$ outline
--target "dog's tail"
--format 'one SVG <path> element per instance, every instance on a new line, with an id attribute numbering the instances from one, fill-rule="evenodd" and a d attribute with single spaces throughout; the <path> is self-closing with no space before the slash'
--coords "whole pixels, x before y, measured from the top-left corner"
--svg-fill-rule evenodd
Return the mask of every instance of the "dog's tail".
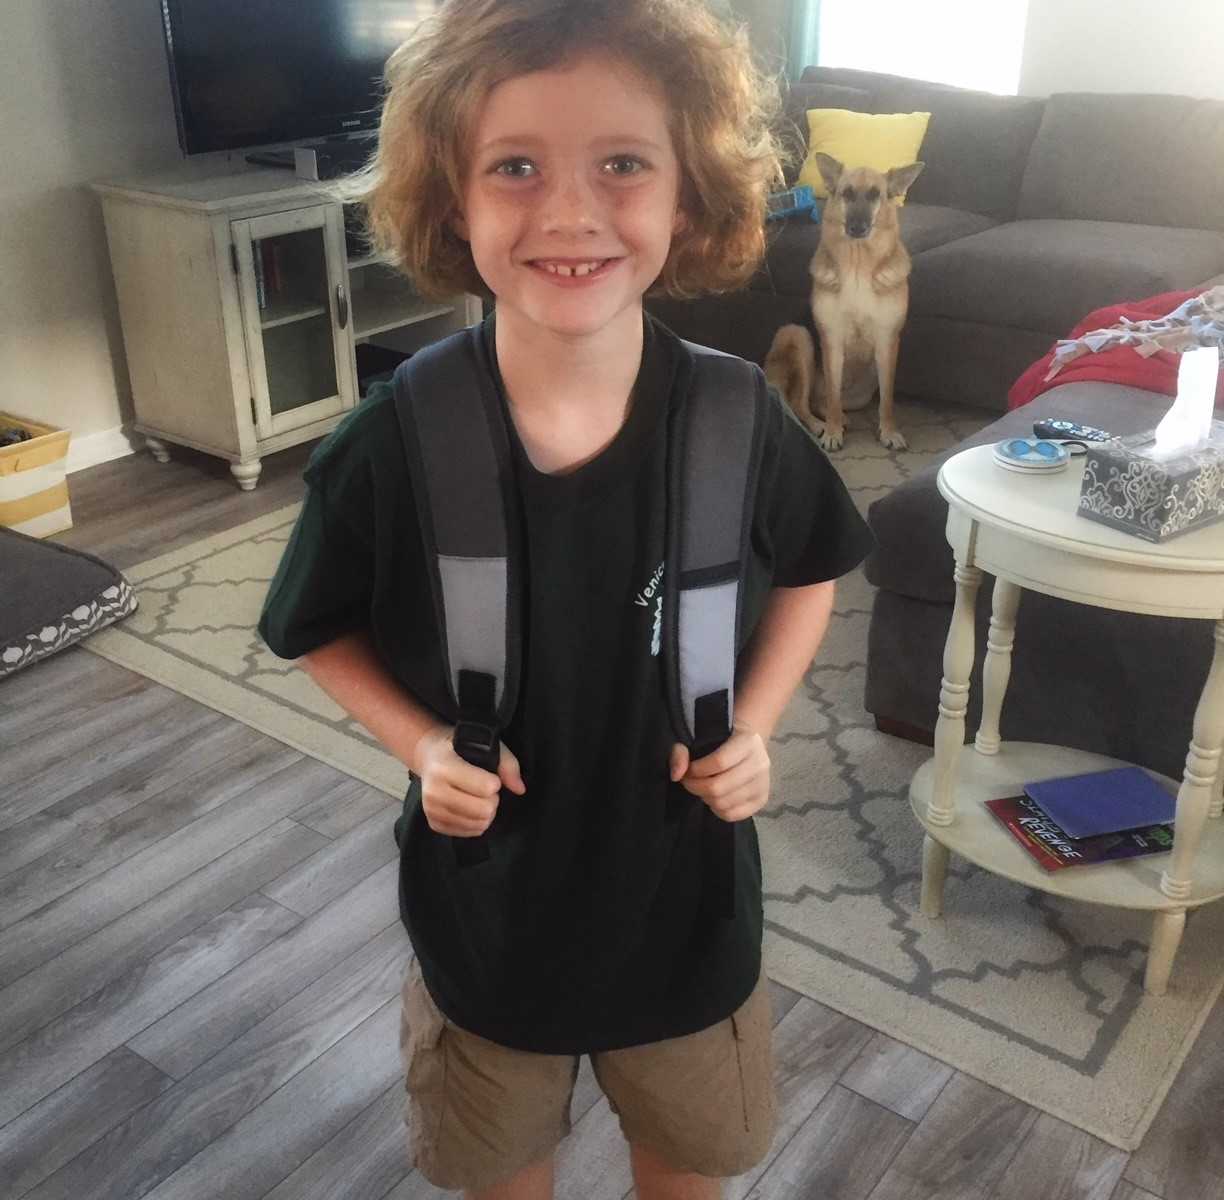
<path id="1" fill-rule="evenodd" d="M 815 366 L 815 346 L 810 332 L 801 325 L 792 324 L 782 326 L 776 333 L 764 363 L 764 372 L 769 383 L 776 387 L 799 418 L 807 424 L 811 419 L 811 397 Z"/>

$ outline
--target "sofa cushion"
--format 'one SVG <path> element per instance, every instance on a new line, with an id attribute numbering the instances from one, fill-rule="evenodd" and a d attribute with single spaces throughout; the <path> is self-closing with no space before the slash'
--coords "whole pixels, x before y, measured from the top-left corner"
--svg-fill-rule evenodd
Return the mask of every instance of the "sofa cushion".
<path id="1" fill-rule="evenodd" d="M 914 202 L 959 208 L 1001 220 L 1014 218 L 1029 151 L 1041 119 L 1045 101 L 1026 97 L 1004 96 L 969 90 L 954 90 L 920 83 L 908 82 L 883 86 L 873 98 L 876 112 L 928 111 L 931 115 L 920 156 L 927 166 L 910 191 Z"/>
<path id="2" fill-rule="evenodd" d="M 769 247 L 766 260 L 748 286 L 753 290 L 797 296 L 807 296 L 811 287 L 809 264 L 819 242 L 820 225 L 801 215 L 768 227 Z M 989 228 L 994 224 L 989 218 L 953 209 L 920 204 L 907 204 L 899 210 L 902 239 L 912 255 Z"/>
<path id="3" fill-rule="evenodd" d="M 1050 97 L 1025 170 L 1018 213 L 1023 218 L 1061 217 L 1224 230 L 1224 101 L 1164 95 L 1061 94 Z"/>
<path id="4" fill-rule="evenodd" d="M 938 470 L 946 460 L 962 450 L 1016 436 L 1031 436 L 1033 421 L 1045 418 L 1064 418 L 1121 435 L 1151 429 L 1168 409 L 1170 399 L 1143 390 L 1110 383 L 1073 383 L 1050 390 L 1022 409 L 1013 410 L 941 455 L 869 507 L 868 520 L 877 542 L 866 563 L 866 576 L 873 585 L 930 603 L 951 604 L 955 597 L 952 555 L 945 536 L 948 505 L 937 489 Z"/>
<path id="5" fill-rule="evenodd" d="M 807 111 L 808 130 L 808 154 L 799 175 L 799 182 L 810 187 L 815 197 L 825 199 L 830 195 L 816 155 L 824 153 L 848 168 L 865 167 L 883 173 L 912 164 L 919 160 L 919 153 L 930 117 L 928 112 L 859 113 L 836 109 L 811 109 Z M 904 205 L 905 196 L 903 192 L 897 199 L 898 205 Z"/>
<path id="6" fill-rule="evenodd" d="M 1062 335 L 1091 310 L 1109 304 L 1168 291 L 1188 289 L 1224 267 L 1224 235 L 1210 230 L 1184 229 L 1095 221 L 1024 220 L 1008 223 L 925 252 L 916 263 L 911 282 L 910 312 L 965 319 Z"/>

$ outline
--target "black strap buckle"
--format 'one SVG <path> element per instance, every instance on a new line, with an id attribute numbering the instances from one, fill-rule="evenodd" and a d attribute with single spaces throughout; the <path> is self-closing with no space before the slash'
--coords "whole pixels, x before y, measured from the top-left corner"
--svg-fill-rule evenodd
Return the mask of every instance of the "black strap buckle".
<path id="1" fill-rule="evenodd" d="M 466 761 L 485 770 L 496 773 L 499 764 L 500 752 L 500 740 L 496 729 L 483 722 L 461 719 L 455 727 L 453 738 L 453 745 L 457 754 Z"/>

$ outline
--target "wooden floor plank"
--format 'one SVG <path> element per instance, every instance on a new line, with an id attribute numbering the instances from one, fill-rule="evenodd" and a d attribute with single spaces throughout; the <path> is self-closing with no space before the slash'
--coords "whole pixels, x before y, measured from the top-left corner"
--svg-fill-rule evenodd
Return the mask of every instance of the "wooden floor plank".
<path id="1" fill-rule="evenodd" d="M 1161 1200 L 1163 1199 L 1124 1180 L 1117 1185 L 1113 1195 L 1109 1200 Z M 1216 1193 L 1219 1195 L 1224 1193 Z"/>
<path id="2" fill-rule="evenodd" d="M 1030 1200 L 1034 1196 L 1045 1200 L 1111 1200 L 1126 1165 L 1128 1154 L 1045 1114 L 1039 1114 L 1020 1146 L 991 1200 Z"/>
<path id="3" fill-rule="evenodd" d="M 10 1047 L 123 974 L 258 889 L 261 883 L 279 874 L 317 849 L 320 836 L 284 819 L 263 830 L 175 884 L 0 990 L 0 1050 Z"/>
<path id="4" fill-rule="evenodd" d="M 185 743 L 171 747 L 138 762 L 118 777 L 100 781 L 83 777 L 81 787 L 54 804 L 0 834 L 0 884 L 7 886 L 6 875 L 62 848 L 79 859 L 88 857 L 92 861 L 96 845 L 87 856 L 82 851 L 82 838 L 89 831 L 114 820 L 156 796 L 159 803 L 173 802 L 184 796 L 208 799 L 213 807 L 227 798 L 214 785 L 217 778 L 232 777 L 254 758 L 264 757 L 273 747 L 272 740 L 217 713 L 218 720 Z M 138 827 L 155 808 L 130 818 L 131 826 Z M 208 810 L 198 800 L 192 810 L 197 816 Z"/>
<path id="5" fill-rule="evenodd" d="M 180 714 L 197 705 L 143 680 L 118 694 L 118 700 L 45 732 L 42 738 L 30 739 L 7 748 L 0 764 L 0 831 L 53 804 L 80 785 L 82 774 L 86 771 L 119 769 L 131 754 L 139 754 L 146 723 L 157 718 L 171 704 Z"/>
<path id="6" fill-rule="evenodd" d="M 870 1195 L 870 1200 L 988 1200 L 1008 1169 L 1021 1142 L 1037 1118 L 1037 1112 L 1020 1101 L 958 1072 L 950 1081 Z"/>
<path id="7" fill-rule="evenodd" d="M 396 1041 L 399 1019 L 398 973 L 391 997 L 377 1011 L 203 1149 L 148 1195 L 148 1200 L 257 1200 L 300 1166 L 395 1083 L 400 1073 L 398 1056 L 387 1051 Z"/>
<path id="8" fill-rule="evenodd" d="M 387 1090 L 284 1180 L 265 1196 L 265 1200 L 325 1200 L 346 1197 L 381 1197 L 404 1177 L 408 1153 L 403 1115 L 405 1096 L 402 1080 L 397 1079 Z"/>
<path id="9" fill-rule="evenodd" d="M 330 789 L 291 814 L 294 820 L 332 839 L 342 836 L 370 817 L 386 808 L 390 798 L 386 793 L 357 779 L 338 774 Z M 402 808 L 397 800 L 396 807 Z"/>
<path id="10" fill-rule="evenodd" d="M 355 829 L 322 847 L 318 852 L 262 888 L 264 894 L 288 908 L 305 916 L 311 915 L 387 864 L 398 860 L 398 850 L 391 830 L 400 806 L 389 802 Z"/>
<path id="11" fill-rule="evenodd" d="M 170 1087 L 174 1081 L 122 1045 L 0 1130 L 0 1178 L 4 1185 L 3 1195 L 16 1200 L 115 1126 Z"/>
<path id="12" fill-rule="evenodd" d="M 1220 1200 L 1224 1195 L 1224 1135 L 1221 1131 L 1224 1118 L 1224 1007 L 1217 1003 L 1141 1145 L 1130 1158 L 1125 1174 L 1126 1180 L 1166 1200 Z"/>
<path id="13" fill-rule="evenodd" d="M 868 1042 L 872 1032 L 858 1022 L 805 997 L 793 1007 L 774 1029 L 773 1049 L 777 1102 L 777 1124 L 772 1148 L 762 1163 L 751 1171 L 728 1182 L 725 1188 L 725 1200 L 744 1200 L 787 1144 L 832 1089 L 841 1075 Z"/>
<path id="14" fill-rule="evenodd" d="M 841 1078 L 841 1084 L 865 1098 L 883 1106 L 912 1122 L 919 1122 L 954 1074 L 954 1069 L 886 1035 L 876 1033 Z"/>
<path id="15" fill-rule="evenodd" d="M 194 776 L 184 767 L 177 781 L 141 802 L 125 807 L 116 815 L 93 826 L 75 827 L 76 832 L 60 839 L 63 843 L 0 879 L 0 909 L 5 913 L 0 928 L 10 925 L 167 838 L 224 802 L 227 790 L 213 786 L 219 774 L 249 761 L 253 752 L 268 764 L 278 759 L 276 749 L 270 756 L 265 745 L 235 761 L 236 756 L 215 760 Z M 130 798 L 121 785 L 108 794 L 105 788 L 117 786 L 109 781 L 98 789 L 103 797 L 94 810 L 125 806 Z M 21 843 L 26 826 L 45 817 L 41 813 L 6 832 Z M 194 731 L 200 741 L 207 742 L 210 729 Z M 153 773 L 153 765 L 145 763 L 143 771 Z M 235 780 L 231 792 L 245 785 Z"/>
<path id="16" fill-rule="evenodd" d="M 268 759 L 267 765 L 279 764 L 281 768 L 252 786 L 249 773 L 244 773 L 242 789 L 224 803 L 116 867 L 49 904 L 0 933 L 0 983 L 7 984 L 228 852 L 246 839 L 286 817 L 286 811 L 298 807 L 302 790 L 329 769 L 284 748 Z M 326 840 L 299 826 L 318 846 Z"/>
<path id="17" fill-rule="evenodd" d="M 168 1074 L 180 1079 L 197 1068 L 346 959 L 358 948 L 389 929 L 408 946 L 407 937 L 399 923 L 396 884 L 396 863 L 383 868 L 263 950 L 131 1040 L 131 1047 Z"/>
<path id="18" fill-rule="evenodd" d="M 129 970 L 0 1055 L 0 1126 L 13 1119 L 120 1046 L 151 1023 L 299 922 L 299 916 L 256 893 L 210 920 L 148 960 Z"/>
<path id="19" fill-rule="evenodd" d="M 386 930 L 209 1061 L 60 1168 L 31 1194 L 31 1200 L 130 1200 L 158 1187 L 271 1097 L 283 1091 L 376 1014 L 390 1008 L 398 1021 L 398 995 L 406 954 L 401 930 Z M 397 1031 L 380 1016 L 382 1074 L 391 1076 L 367 1099 L 367 1105 L 390 1086 L 400 1069 L 396 1046 Z M 258 1196 L 280 1182 L 360 1111 L 363 1104 L 269 1181 Z M 296 1101 L 328 1121 L 332 1098 L 323 1089 L 313 1095 L 299 1089 Z M 368 1064 L 349 1061 L 351 1070 L 364 1070 Z M 212 1195 L 232 1200 L 228 1192 L 218 1189 Z"/>
<path id="20" fill-rule="evenodd" d="M 913 1124 L 887 1109 L 837 1084 L 799 1129 L 750 1191 L 751 1200 L 866 1200 L 896 1154 L 911 1135 Z"/>

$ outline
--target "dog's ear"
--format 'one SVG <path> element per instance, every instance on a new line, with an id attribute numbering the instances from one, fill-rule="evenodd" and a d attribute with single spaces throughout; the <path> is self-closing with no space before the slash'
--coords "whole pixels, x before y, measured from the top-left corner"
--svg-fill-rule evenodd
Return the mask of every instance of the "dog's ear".
<path id="1" fill-rule="evenodd" d="M 821 152 L 817 152 L 814 157 L 818 169 L 830 196 L 835 195 L 840 178 L 844 170 L 843 164 L 828 154 Z"/>
<path id="2" fill-rule="evenodd" d="M 888 198 L 893 199 L 904 197 L 908 190 L 921 173 L 925 165 L 921 160 L 904 166 L 889 169 L 886 174 Z"/>

